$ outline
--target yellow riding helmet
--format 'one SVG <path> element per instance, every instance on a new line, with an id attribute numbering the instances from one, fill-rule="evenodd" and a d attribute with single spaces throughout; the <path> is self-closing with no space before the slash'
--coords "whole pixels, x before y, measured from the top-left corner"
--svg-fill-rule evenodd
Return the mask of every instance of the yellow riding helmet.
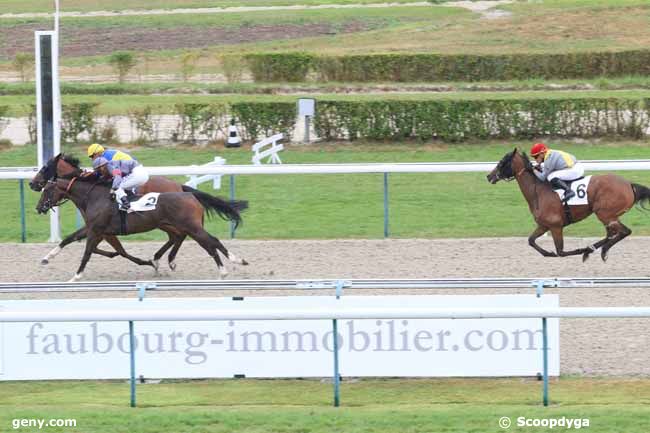
<path id="1" fill-rule="evenodd" d="M 105 150 L 102 145 L 98 144 L 99 143 L 94 143 L 89 146 L 87 152 L 89 157 L 91 157 L 94 155 L 99 153 L 103 153 Z"/>

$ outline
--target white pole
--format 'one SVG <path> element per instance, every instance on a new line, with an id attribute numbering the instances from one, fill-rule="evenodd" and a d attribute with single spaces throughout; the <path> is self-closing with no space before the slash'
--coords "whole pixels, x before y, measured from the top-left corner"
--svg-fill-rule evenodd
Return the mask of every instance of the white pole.
<path id="1" fill-rule="evenodd" d="M 54 155 L 60 153 L 61 149 L 60 145 L 61 127 L 61 103 L 59 81 L 59 0 L 54 0 L 55 11 L 54 22 L 54 34 L 52 40 L 52 76 L 53 98 L 53 151 Z M 58 207 L 55 207 L 53 212 L 50 213 L 50 242 L 60 242 L 61 238 L 60 221 Z"/>
<path id="2" fill-rule="evenodd" d="M 347 306 L 343 304 L 327 308 L 247 308 L 195 309 L 186 308 L 168 309 L 126 309 L 118 310 L 110 308 L 90 310 L 26 310 L 0 311 L 0 322 L 41 322 L 126 321 L 180 321 L 273 320 L 390 319 L 496 319 L 529 318 L 650 318 L 650 307 L 564 307 L 542 308 L 492 308 L 488 309 L 474 308 L 449 308 L 405 307 L 363 308 Z"/>

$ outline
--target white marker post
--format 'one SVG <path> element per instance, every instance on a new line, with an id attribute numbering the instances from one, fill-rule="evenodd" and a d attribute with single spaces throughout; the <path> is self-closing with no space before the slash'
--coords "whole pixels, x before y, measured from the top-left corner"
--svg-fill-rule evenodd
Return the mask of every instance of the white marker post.
<path id="1" fill-rule="evenodd" d="M 313 117 L 315 113 L 315 99 L 310 99 L 302 98 L 298 100 L 298 117 L 304 117 L 305 124 L 304 127 L 305 128 L 304 135 L 304 142 L 309 144 L 310 140 L 310 130 L 311 126 L 310 123 L 311 117 Z"/>

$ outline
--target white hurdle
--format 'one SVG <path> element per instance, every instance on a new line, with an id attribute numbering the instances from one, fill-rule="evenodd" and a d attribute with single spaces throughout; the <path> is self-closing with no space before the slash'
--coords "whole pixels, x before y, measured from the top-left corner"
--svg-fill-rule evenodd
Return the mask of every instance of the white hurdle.
<path id="1" fill-rule="evenodd" d="M 261 165 L 263 159 L 268 157 L 267 163 L 272 164 L 283 164 L 279 157 L 278 152 L 284 149 L 283 144 L 277 142 L 284 138 L 283 134 L 279 133 L 263 140 L 253 145 L 252 148 L 254 154 L 252 158 L 252 163 L 256 165 Z"/>
<path id="2" fill-rule="evenodd" d="M 216 174 L 209 174 L 205 175 L 186 175 L 190 179 L 184 184 L 196 189 L 199 184 L 212 180 L 213 184 L 213 189 L 221 189 L 221 179 L 222 175 Z M 219 157 L 215 157 L 213 161 L 209 163 L 203 165 L 200 167 L 211 167 L 222 166 L 226 164 L 226 159 Z"/>

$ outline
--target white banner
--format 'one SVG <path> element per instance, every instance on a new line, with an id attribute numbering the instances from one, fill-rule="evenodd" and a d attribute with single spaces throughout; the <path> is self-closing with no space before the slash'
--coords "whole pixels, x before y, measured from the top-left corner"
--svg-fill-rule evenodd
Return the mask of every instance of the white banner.
<path id="1" fill-rule="evenodd" d="M 343 376 L 533 376 L 542 371 L 542 335 L 540 319 L 511 319 L 425 320 L 338 320 L 340 372 Z M 333 375 L 332 320 L 277 320 L 273 321 L 170 322 L 135 322 L 136 352 L 136 374 L 149 378 L 197 378 L 245 376 L 250 377 L 324 377 Z M 0 323 L 0 380 L 75 379 L 109 379 L 129 377 L 129 335 L 127 322 L 107 322 L 41 323 Z M 144 307 L 154 309 L 257 308 L 270 307 L 321 308 L 340 303 L 353 307 L 384 307 L 388 306 L 450 308 L 507 308 L 558 307 L 558 295 L 508 295 L 462 296 L 441 295 L 437 296 L 345 296 L 338 300 L 330 296 L 244 298 L 240 300 L 220 298 L 144 299 L 98 299 L 88 300 L 0 301 L 1 310 L 90 310 L 99 308 L 140 309 Z M 559 319 L 548 319 L 549 375 L 559 376 Z"/>

